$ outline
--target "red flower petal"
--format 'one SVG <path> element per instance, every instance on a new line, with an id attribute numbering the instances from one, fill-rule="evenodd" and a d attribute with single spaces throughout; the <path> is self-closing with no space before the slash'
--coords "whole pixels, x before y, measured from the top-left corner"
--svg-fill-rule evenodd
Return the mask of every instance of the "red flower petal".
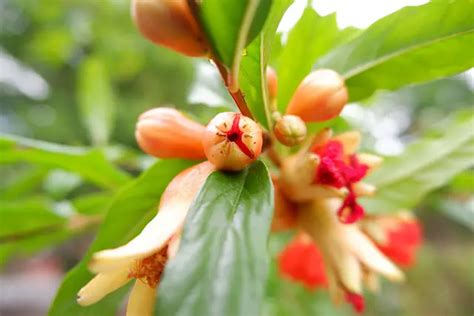
<path id="1" fill-rule="evenodd" d="M 279 271 L 283 275 L 296 282 L 302 283 L 305 286 L 310 289 L 314 289 L 318 287 L 327 287 L 327 281 L 323 260 L 319 250 L 314 242 L 297 237 L 281 252 L 278 258 Z"/>

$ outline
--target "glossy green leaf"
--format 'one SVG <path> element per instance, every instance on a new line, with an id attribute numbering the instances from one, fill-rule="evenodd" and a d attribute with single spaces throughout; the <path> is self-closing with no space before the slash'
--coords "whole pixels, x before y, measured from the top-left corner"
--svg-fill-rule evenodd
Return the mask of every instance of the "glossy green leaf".
<path id="1" fill-rule="evenodd" d="M 40 141 L 33 140 L 10 135 L 0 135 L 0 164 L 20 162 L 26 162 L 38 164 L 46 166 L 64 169 L 78 174 L 88 180 L 101 187 L 116 188 L 128 182 L 130 178 L 127 174 L 118 169 L 106 159 L 102 151 L 98 149 L 92 150 L 88 148 L 67 146 Z"/>
<path id="2" fill-rule="evenodd" d="M 95 240 L 80 263 L 66 275 L 48 314 L 52 315 L 114 315 L 119 307 L 122 297 L 121 292 L 109 295 L 106 299 L 89 307 L 81 307 L 76 302 L 77 291 L 91 279 L 92 275 L 87 268 L 87 263 L 94 252 L 102 249 L 116 247 L 125 243 L 135 236 L 155 214 L 162 193 L 167 185 L 176 174 L 190 165 L 190 162 L 178 160 L 163 160 L 157 162 L 137 179 L 130 183 L 119 191 L 111 203 L 104 221 Z"/>
<path id="3" fill-rule="evenodd" d="M 357 34 L 358 30 L 354 28 L 347 28 L 340 31 L 337 25 L 335 13 L 322 17 L 309 5 L 304 11 L 302 16 L 294 27 L 289 33 L 287 43 L 283 47 L 279 61 L 278 74 L 279 83 L 278 102 L 278 106 L 281 111 L 284 111 L 298 85 L 311 70 L 317 59 L 325 54 L 333 48 Z"/>
<path id="4" fill-rule="evenodd" d="M 262 28 L 271 6 L 272 0 L 243 0 L 239 1 L 227 0 L 203 0 L 199 2 L 199 11 L 200 19 L 214 52 L 217 56 L 230 70 L 231 76 L 235 82 L 238 78 L 239 70 L 242 56 L 245 48 L 258 34 Z"/>
<path id="5" fill-rule="evenodd" d="M 88 57 L 79 67 L 77 84 L 78 98 L 78 103 L 82 115 L 82 119 L 89 133 L 91 140 L 94 145 L 105 145 L 109 139 L 114 122 L 115 116 L 115 107 L 114 96 L 109 76 L 105 65 L 100 58 L 94 57 Z"/>
<path id="6" fill-rule="evenodd" d="M 474 41 L 474 2 L 470 0 L 456 0 L 452 1 L 438 1 L 415 7 L 408 7 L 400 10 L 376 22 L 352 41 L 336 49 L 321 59 L 317 66 L 334 69 L 345 77 L 352 102 L 368 97 L 378 89 L 385 89 L 394 90 L 405 85 L 427 81 L 461 72 L 474 66 L 474 59 L 472 55 L 472 48 Z"/>
<path id="7" fill-rule="evenodd" d="M 411 145 L 399 156 L 386 159 L 381 167 L 367 178 L 367 182 L 374 184 L 378 187 L 377 194 L 371 198 L 364 199 L 364 205 L 369 212 L 387 212 L 413 208 L 427 193 L 448 183 L 450 179 L 458 173 L 474 165 L 474 117 L 471 113 L 468 117 L 464 117 L 446 130 L 444 136 L 434 139 L 423 139 Z"/>
<path id="8" fill-rule="evenodd" d="M 38 197 L 12 201 L 2 200 L 0 202 L 0 239 L 3 243 L 6 240 L 15 240 L 27 236 L 58 229 L 62 227 L 66 220 L 65 218 L 55 213 L 53 207 L 53 203 L 43 198 Z"/>
<path id="9" fill-rule="evenodd" d="M 268 17 L 262 32 L 248 47 L 242 61 L 240 75 L 240 81 L 241 87 L 250 110 L 256 119 L 266 127 L 269 127 L 266 116 L 265 109 L 265 105 L 268 101 L 267 80 L 265 73 L 272 47 L 272 45 L 278 25 L 284 13 L 291 3 L 291 0 L 281 0 L 274 3 Z"/>
<path id="10" fill-rule="evenodd" d="M 240 173 L 230 173 L 216 172 L 210 175 L 192 206 L 185 225 L 179 250 L 176 256 L 167 265 L 158 290 L 157 315 L 205 315 L 210 316 L 259 315 L 263 298 L 268 263 L 267 252 L 267 240 L 273 212 L 273 195 L 271 181 L 268 171 L 262 162 L 257 162 Z"/>

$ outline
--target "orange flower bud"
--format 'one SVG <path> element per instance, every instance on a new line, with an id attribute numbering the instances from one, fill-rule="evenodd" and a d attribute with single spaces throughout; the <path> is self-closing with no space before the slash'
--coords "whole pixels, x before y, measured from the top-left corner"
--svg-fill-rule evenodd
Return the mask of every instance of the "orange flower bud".
<path id="1" fill-rule="evenodd" d="M 150 40 L 156 44 L 164 46 L 186 55 L 191 56 L 201 56 L 205 55 L 208 49 L 203 35 L 198 24 L 193 16 L 186 0 L 132 0 L 132 17 L 136 25 L 145 38 Z"/>
<path id="2" fill-rule="evenodd" d="M 277 75 L 275 71 L 272 67 L 268 66 L 266 69 L 266 73 L 268 89 L 270 99 L 275 99 L 277 95 L 278 87 L 278 82 Z"/>
<path id="3" fill-rule="evenodd" d="M 139 118 L 136 128 L 135 136 L 140 147 L 144 152 L 159 158 L 205 159 L 205 155 L 201 143 L 202 136 L 205 130 L 204 126 L 189 119 L 175 109 L 163 107 L 150 110 L 142 114 Z"/>
<path id="4" fill-rule="evenodd" d="M 279 142 L 286 146 L 291 147 L 299 144 L 305 140 L 307 131 L 305 123 L 297 116 L 293 115 L 284 115 L 276 120 L 274 127 L 274 133 Z"/>
<path id="5" fill-rule="evenodd" d="M 225 112 L 219 114 L 210 121 L 202 138 L 202 142 L 207 159 L 219 169 L 236 171 L 244 168 L 252 162 L 257 159 L 261 152 L 262 146 L 262 132 L 259 126 L 252 120 L 238 113 L 229 112 Z"/>
<path id="6" fill-rule="evenodd" d="M 322 69 L 310 73 L 299 85 L 288 106 L 286 113 L 300 116 L 306 122 L 320 122 L 332 119 L 340 113 L 348 100 L 348 92 L 343 79 L 338 73 L 328 69 Z"/>

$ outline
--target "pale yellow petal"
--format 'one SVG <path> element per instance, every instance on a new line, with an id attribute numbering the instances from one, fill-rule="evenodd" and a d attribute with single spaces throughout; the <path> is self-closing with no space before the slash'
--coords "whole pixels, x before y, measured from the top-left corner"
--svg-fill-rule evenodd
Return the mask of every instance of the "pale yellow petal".
<path id="1" fill-rule="evenodd" d="M 366 266 L 370 269 L 386 277 L 392 281 L 403 281 L 404 277 L 403 273 L 387 258 L 379 251 L 370 239 L 363 234 L 357 227 L 347 227 L 346 231 L 348 243 L 355 256 Z"/>
<path id="2" fill-rule="evenodd" d="M 138 236 L 125 245 L 114 249 L 104 250 L 94 254 L 93 258 L 89 265 L 90 271 L 100 272 L 109 270 L 131 262 L 135 260 L 144 258 L 160 250 L 172 236 L 182 226 L 191 202 L 176 202 L 162 208 L 157 215 L 143 230 Z"/>
<path id="3" fill-rule="evenodd" d="M 140 234 L 125 245 L 114 249 L 103 250 L 95 254 L 89 265 L 90 269 L 95 272 L 102 272 L 130 263 L 135 260 L 144 258 L 160 250 L 173 235 L 181 229 L 190 206 L 192 202 L 210 173 L 215 170 L 214 166 L 208 162 L 204 162 L 185 170 L 173 179 L 168 186 L 162 196 L 159 211 L 155 217 L 143 230 Z"/>
<path id="4" fill-rule="evenodd" d="M 336 273 L 338 274 L 340 281 L 345 288 L 350 292 L 354 293 L 361 294 L 362 290 L 362 271 L 361 266 L 357 258 L 347 249 L 341 248 L 341 251 L 333 254 L 333 258 L 334 264 L 336 268 Z"/>
<path id="5" fill-rule="evenodd" d="M 349 155 L 353 154 L 358 148 L 361 142 L 361 133 L 358 131 L 351 131 L 343 133 L 342 133 L 332 138 L 334 140 L 341 142 L 343 146 L 344 150 L 344 154 Z"/>
<path id="6" fill-rule="evenodd" d="M 157 288 L 153 288 L 141 281 L 137 280 L 133 288 L 129 298 L 127 307 L 126 316 L 152 316 L 156 297 Z"/>
<path id="7" fill-rule="evenodd" d="M 100 273 L 97 275 L 79 291 L 77 299 L 78 303 L 83 306 L 87 306 L 95 303 L 100 300 L 107 295 L 112 292 L 119 288 L 128 282 L 131 279 L 128 277 L 129 271 L 128 267 L 123 268 L 118 270 L 105 273 Z"/>

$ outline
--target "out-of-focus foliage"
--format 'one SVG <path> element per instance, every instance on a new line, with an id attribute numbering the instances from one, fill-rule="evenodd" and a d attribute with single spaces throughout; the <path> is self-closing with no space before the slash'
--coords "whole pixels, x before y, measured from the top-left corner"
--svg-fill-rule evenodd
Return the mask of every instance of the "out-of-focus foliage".
<path id="1" fill-rule="evenodd" d="M 104 143 L 109 129 L 113 140 L 134 146 L 134 119 L 146 109 L 164 103 L 179 106 L 186 105 L 194 73 L 192 61 L 168 50 L 157 47 L 143 39 L 132 23 L 129 10 L 129 0 L 108 1 L 80 0 L 67 1 L 55 0 L 38 1 L 32 0 L 9 0 L 0 2 L 0 39 L 2 50 L 38 72 L 47 83 L 46 91 L 30 97 L 13 90 L 8 86 L 0 86 L 0 103 L 2 116 L 8 118 L 8 124 L 2 124 L 2 131 L 63 143 L 88 144 L 85 128 L 89 128 L 96 142 Z M 98 123 L 99 114 L 106 121 Z M 99 82 L 99 75 L 108 82 Z M 25 86 L 31 90 L 36 86 Z"/>

